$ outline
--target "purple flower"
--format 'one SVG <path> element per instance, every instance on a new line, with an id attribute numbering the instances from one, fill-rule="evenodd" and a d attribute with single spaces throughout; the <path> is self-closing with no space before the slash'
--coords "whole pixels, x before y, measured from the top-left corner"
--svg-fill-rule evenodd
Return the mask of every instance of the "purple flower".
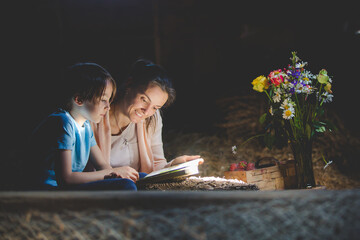
<path id="1" fill-rule="evenodd" d="M 294 94 L 295 92 L 295 87 L 291 87 L 289 90 L 289 92 L 290 94 Z"/>
<path id="2" fill-rule="evenodd" d="M 300 77 L 301 71 L 297 69 L 295 70 L 290 70 L 290 74 L 294 79 L 298 79 Z"/>

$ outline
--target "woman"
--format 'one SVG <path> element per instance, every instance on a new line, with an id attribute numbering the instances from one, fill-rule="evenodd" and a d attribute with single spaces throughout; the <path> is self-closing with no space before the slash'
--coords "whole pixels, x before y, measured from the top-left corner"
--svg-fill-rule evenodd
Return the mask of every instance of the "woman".
<path id="1" fill-rule="evenodd" d="M 160 115 L 160 109 L 168 106 L 175 100 L 175 91 L 163 68 L 145 59 L 139 59 L 134 64 L 127 80 L 121 85 L 117 95 L 112 104 L 109 112 L 99 124 L 93 124 L 93 128 L 96 140 L 105 158 L 109 160 L 112 167 L 123 167 L 121 177 L 130 179 L 136 181 L 139 177 L 139 172 L 147 173 L 181 163 L 199 158 L 199 155 L 190 156 L 184 155 L 167 162 L 164 156 L 162 138 L 162 119 Z"/>

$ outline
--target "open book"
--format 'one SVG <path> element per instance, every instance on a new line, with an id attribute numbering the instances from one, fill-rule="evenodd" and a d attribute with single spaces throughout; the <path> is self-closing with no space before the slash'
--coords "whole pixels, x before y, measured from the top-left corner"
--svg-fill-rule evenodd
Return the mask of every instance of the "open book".
<path id="1" fill-rule="evenodd" d="M 152 172 L 143 178 L 138 180 L 137 183 L 138 184 L 159 183 L 177 181 L 182 180 L 189 176 L 195 175 L 199 173 L 198 167 L 199 163 L 205 161 L 201 158 L 193 160 L 187 162 L 166 168 L 165 168 L 155 171 Z"/>

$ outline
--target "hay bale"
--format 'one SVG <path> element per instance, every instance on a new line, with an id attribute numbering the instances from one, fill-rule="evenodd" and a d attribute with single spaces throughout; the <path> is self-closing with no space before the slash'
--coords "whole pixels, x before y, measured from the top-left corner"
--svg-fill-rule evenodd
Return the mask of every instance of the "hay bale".
<path id="1" fill-rule="evenodd" d="M 140 190 L 186 190 L 205 191 L 228 190 L 260 190 L 255 184 L 249 184 L 239 180 L 233 179 L 228 179 L 216 177 L 190 177 L 186 179 L 181 181 L 162 183 L 150 184 L 146 184 L 142 186 L 138 186 Z"/>

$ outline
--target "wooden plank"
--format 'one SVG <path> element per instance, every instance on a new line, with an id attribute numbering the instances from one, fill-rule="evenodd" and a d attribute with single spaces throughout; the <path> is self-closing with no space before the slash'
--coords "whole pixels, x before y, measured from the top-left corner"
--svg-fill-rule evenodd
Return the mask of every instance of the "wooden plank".
<path id="1" fill-rule="evenodd" d="M 286 176 L 296 176 L 296 174 L 295 167 L 289 167 L 291 168 L 286 168 Z"/>
<path id="2" fill-rule="evenodd" d="M 257 182 L 257 186 L 258 186 L 260 190 L 274 190 L 275 188 L 275 182 L 273 181 L 262 181 L 258 183 Z"/>
<path id="3" fill-rule="evenodd" d="M 275 179 L 275 188 L 276 190 L 280 190 L 285 188 L 284 178 L 280 177 L 282 178 L 279 178 Z"/>

